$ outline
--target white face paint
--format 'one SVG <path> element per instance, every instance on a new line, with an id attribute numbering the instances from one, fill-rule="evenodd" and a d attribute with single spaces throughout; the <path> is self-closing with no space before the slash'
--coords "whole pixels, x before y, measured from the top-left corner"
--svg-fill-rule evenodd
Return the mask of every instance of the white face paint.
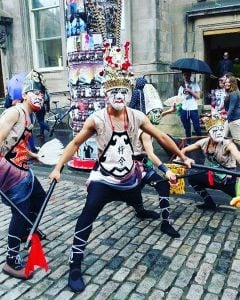
<path id="1" fill-rule="evenodd" d="M 220 125 L 212 127 L 209 131 L 209 134 L 213 141 L 218 143 L 222 141 L 223 141 L 224 137 L 224 127 Z"/>
<path id="2" fill-rule="evenodd" d="M 107 97 L 109 101 L 109 102 L 114 109 L 119 111 L 123 109 L 126 105 L 128 101 L 129 96 L 129 92 L 128 89 L 122 88 L 115 88 L 117 89 L 113 89 L 107 92 Z"/>
<path id="3" fill-rule="evenodd" d="M 29 91 L 27 94 L 31 106 L 33 111 L 36 112 L 40 110 L 41 110 L 42 107 L 44 103 L 44 96 L 42 92 L 40 91 Z"/>

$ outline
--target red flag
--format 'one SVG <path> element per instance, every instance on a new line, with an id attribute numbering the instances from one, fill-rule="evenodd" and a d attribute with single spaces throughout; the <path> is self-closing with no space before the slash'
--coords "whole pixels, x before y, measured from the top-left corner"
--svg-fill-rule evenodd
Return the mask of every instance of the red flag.
<path id="1" fill-rule="evenodd" d="M 25 268 L 25 273 L 26 277 L 29 277 L 30 273 L 32 273 L 34 270 L 34 266 L 38 266 L 44 268 L 47 273 L 48 269 L 48 264 L 46 260 L 38 234 L 34 233 L 32 236 L 31 243 L 31 247 L 29 253 L 27 262 Z"/>

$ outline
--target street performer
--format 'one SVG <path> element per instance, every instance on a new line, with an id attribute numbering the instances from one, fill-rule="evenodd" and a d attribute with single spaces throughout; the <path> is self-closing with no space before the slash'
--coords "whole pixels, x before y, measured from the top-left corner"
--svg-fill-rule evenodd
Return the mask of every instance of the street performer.
<path id="1" fill-rule="evenodd" d="M 133 159 L 134 150 L 138 139 L 138 132 L 139 128 L 148 133 L 171 151 L 176 154 L 190 167 L 193 161 L 182 154 L 173 141 L 166 135 L 153 126 L 149 120 L 142 112 L 131 109 L 125 106 L 130 101 L 131 81 L 129 68 L 130 64 L 128 56 L 129 47 L 129 43 L 125 43 L 125 50 L 124 54 L 119 47 L 110 48 L 109 44 L 105 42 L 104 61 L 104 73 L 105 81 L 104 85 L 107 103 L 106 107 L 93 113 L 86 121 L 82 129 L 66 147 L 56 166 L 49 176 L 52 179 L 60 180 L 60 170 L 65 163 L 70 160 L 79 147 L 91 136 L 95 135 L 99 157 L 97 162 L 90 174 L 88 181 L 87 200 L 82 212 L 77 221 L 70 258 L 70 270 L 69 274 L 68 285 L 73 292 L 79 293 L 85 289 L 85 285 L 82 277 L 81 266 L 85 247 L 92 228 L 93 223 L 104 206 L 112 201 L 124 201 L 133 206 L 142 205 L 141 186 L 141 172 L 138 168 L 138 164 Z"/>
<path id="2" fill-rule="evenodd" d="M 30 157 L 38 159 L 36 154 L 28 150 L 28 140 L 31 135 L 33 126 L 30 119 L 30 113 L 40 110 L 44 102 L 45 87 L 42 75 L 35 71 L 31 71 L 25 78 L 22 89 L 23 103 L 18 104 L 9 108 L 3 112 L 0 118 L 0 189 L 8 198 L 25 216 L 33 222 L 42 205 L 46 195 L 40 183 L 31 170 L 28 165 L 28 160 Z M 20 244 L 22 239 L 28 235 L 29 225 L 22 216 L 11 206 L 11 218 L 8 231 L 8 244 L 6 262 L 3 268 L 3 272 L 13 277 L 21 279 L 27 279 L 25 275 L 25 268 L 20 253 Z M 6 205 L 10 205 L 3 196 L 2 200 Z"/>
<path id="3" fill-rule="evenodd" d="M 196 150 L 201 149 L 205 159 L 205 165 L 207 166 L 230 170 L 234 170 L 237 163 L 240 163 L 240 153 L 234 143 L 228 139 L 224 139 L 224 119 L 218 118 L 206 117 L 204 121 L 205 123 L 205 127 L 209 134 L 209 137 L 204 138 L 186 147 L 181 150 L 182 154 L 186 154 Z M 204 203 L 196 206 L 200 209 L 212 210 L 216 210 L 216 204 L 207 191 L 206 188 L 215 189 L 220 190 L 229 195 L 235 198 L 236 176 L 227 175 L 222 173 L 207 171 L 199 174 L 189 176 L 188 181 L 193 188 L 201 197 L 204 201 Z"/>
<path id="4" fill-rule="evenodd" d="M 137 149 L 134 158 L 140 162 L 142 166 L 142 188 L 147 184 L 154 187 L 159 196 L 159 204 L 161 211 L 162 221 L 160 229 L 162 232 L 174 238 L 180 237 L 180 235 L 173 227 L 170 223 L 170 206 L 169 202 L 170 188 L 170 184 L 176 184 L 176 176 L 157 156 L 154 152 L 152 141 L 152 137 L 148 134 L 139 129 L 139 141 L 137 144 Z M 146 80 L 144 82 L 143 78 L 139 78 L 135 81 L 137 86 L 141 82 L 143 86 L 143 92 L 141 96 L 140 92 L 136 94 L 134 98 L 133 96 L 129 106 L 130 107 L 137 109 L 145 113 L 148 117 L 152 124 L 156 126 L 160 124 L 161 118 L 166 115 L 175 111 L 175 105 L 163 112 L 162 109 L 162 103 L 159 95 L 152 84 L 148 84 Z M 155 170 L 154 165 L 162 173 L 161 175 Z"/>

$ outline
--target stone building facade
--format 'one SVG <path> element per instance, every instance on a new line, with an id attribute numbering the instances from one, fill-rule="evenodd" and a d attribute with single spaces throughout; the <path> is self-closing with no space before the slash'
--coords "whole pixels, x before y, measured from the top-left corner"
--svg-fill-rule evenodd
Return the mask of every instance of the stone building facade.
<path id="1" fill-rule="evenodd" d="M 169 69 L 169 65 L 177 59 L 185 57 L 194 57 L 206 61 L 212 67 L 213 73 L 217 78 L 217 62 L 222 56 L 223 52 L 228 51 L 232 60 L 240 55 L 240 0 L 183 0 L 179 1 L 173 0 L 123 0 L 123 9 L 122 40 L 130 40 L 132 45 L 131 49 L 133 66 L 136 76 L 144 76 L 156 86 L 163 100 L 176 94 L 181 74 L 175 74 Z M 1 55 L 0 78 L 0 97 L 4 94 L 7 80 L 20 71 L 28 71 L 34 67 L 44 73 L 50 92 L 60 92 L 68 90 L 68 73 L 66 61 L 66 49 L 64 21 L 65 0 L 36 0 L 18 0 L 14 1 L 0 0 L 0 39 Z M 58 64 L 53 67 L 39 67 L 39 63 L 36 59 L 37 54 L 35 44 L 38 43 L 34 29 L 33 16 L 37 14 L 41 6 L 46 6 L 56 12 L 59 20 L 54 26 L 59 27 L 56 31 L 61 36 L 57 45 L 61 42 L 61 52 L 57 58 Z M 216 79 L 204 75 L 198 74 L 193 77 L 200 85 L 202 89 L 202 106 L 208 104 L 205 98 L 207 92 L 216 85 Z M 172 125 L 171 133 L 179 134 L 181 126 L 177 117 L 165 117 L 166 126 Z M 42 34 L 48 36 L 50 28 L 46 29 Z M 46 39 L 46 46 L 49 40 Z M 67 97 L 63 96 L 62 101 Z"/>

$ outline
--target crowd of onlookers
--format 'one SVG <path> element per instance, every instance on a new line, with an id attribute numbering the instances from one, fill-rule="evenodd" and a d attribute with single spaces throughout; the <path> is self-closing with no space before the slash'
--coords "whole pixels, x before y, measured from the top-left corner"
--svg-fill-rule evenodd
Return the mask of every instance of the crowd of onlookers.
<path id="1" fill-rule="evenodd" d="M 210 92 L 207 97 L 211 105 L 211 114 L 225 119 L 225 137 L 231 136 L 236 143 L 240 145 L 240 93 L 238 85 L 239 80 L 238 73 L 240 77 L 240 64 L 238 58 L 234 59 L 234 64 L 229 58 L 228 52 L 225 52 L 222 60 L 219 61 L 218 66 L 218 80 L 217 87 Z M 178 96 L 183 97 L 183 100 L 180 111 L 180 118 L 184 128 L 187 142 L 187 144 L 191 144 L 191 121 L 196 135 L 201 136 L 201 130 L 197 99 L 200 99 L 200 89 L 199 85 L 191 80 L 191 72 L 188 70 L 183 70 L 183 80 L 178 91 Z"/>
<path id="2" fill-rule="evenodd" d="M 211 101 L 211 113 L 214 115 L 218 115 L 225 119 L 225 137 L 229 137 L 229 133 L 238 145 L 240 142 L 240 94 L 238 86 L 238 79 L 230 73 L 226 73 L 226 74 L 218 79 L 218 87 L 211 91 L 210 97 Z"/>

